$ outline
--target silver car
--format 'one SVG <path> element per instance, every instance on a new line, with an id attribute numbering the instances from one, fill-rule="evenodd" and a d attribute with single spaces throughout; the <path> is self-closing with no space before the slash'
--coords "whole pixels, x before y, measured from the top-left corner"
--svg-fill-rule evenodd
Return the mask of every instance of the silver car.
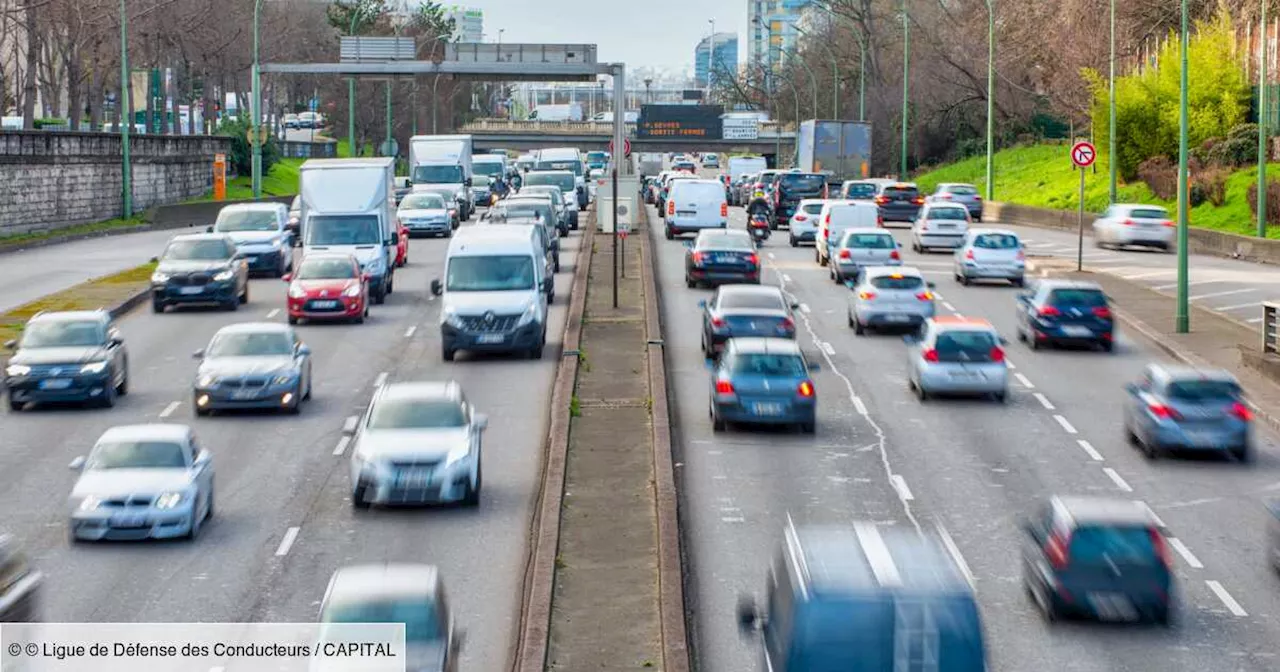
<path id="1" fill-rule="evenodd" d="M 877 266 L 891 267 L 902 265 L 899 247 L 891 232 L 881 229 L 850 229 L 843 232 L 841 237 L 833 249 L 831 261 L 828 266 L 831 279 L 838 284 L 856 278 L 859 268 Z"/>
<path id="2" fill-rule="evenodd" d="M 1006 280 L 1018 287 L 1024 286 L 1025 268 L 1025 253 L 1021 242 L 1016 234 L 1011 231 L 1000 229 L 970 229 L 955 254 L 953 274 L 959 284 L 966 285 L 971 281 L 985 279 Z"/>
<path id="3" fill-rule="evenodd" d="M 922 402 L 934 395 L 975 395 L 988 396 L 1002 403 L 1007 399 L 1008 371 L 1002 347 L 1006 342 L 986 320 L 946 316 L 928 319 L 918 334 L 904 337 L 908 345 L 908 385 Z"/>
<path id="4" fill-rule="evenodd" d="M 302 402 L 310 399 L 312 388 L 312 368 L 309 347 L 302 342 L 293 328 L 283 324 L 262 322 L 228 325 L 217 332 L 206 349 L 196 351 L 192 357 L 200 361 L 193 390 L 193 410 L 198 417 L 216 410 L 242 410 L 249 409 L 280 410 L 293 414 L 300 413 Z"/>
<path id="5" fill-rule="evenodd" d="M 82 472 L 70 495 L 70 536 L 72 540 L 132 540 L 182 537 L 193 540 L 214 512 L 214 503 L 212 455 L 201 447 L 190 427 L 176 424 L 146 424 L 110 428 L 100 437 L 87 457 L 77 457 L 71 464 L 71 469 Z"/>
<path id="6" fill-rule="evenodd" d="M 983 201 L 975 185 L 963 183 L 939 183 L 936 188 L 935 192 L 927 197 L 926 202 L 953 203 L 964 205 L 973 221 L 981 222 L 983 213 Z"/>
<path id="7" fill-rule="evenodd" d="M 400 203 L 396 218 L 408 229 L 410 235 L 420 234 L 449 237 L 458 225 L 457 208 L 441 194 L 428 192 L 408 193 Z"/>
<path id="8" fill-rule="evenodd" d="M 946 204 L 930 203 L 921 208 L 912 227 L 912 250 L 920 253 L 937 248 L 954 249 L 959 247 L 968 229 L 969 215 L 965 207 L 957 204 Z"/>
<path id="9" fill-rule="evenodd" d="M 1095 243 L 1099 248 L 1144 247 L 1152 247 L 1167 251 L 1174 249 L 1176 228 L 1167 211 L 1160 207 L 1137 204 L 1116 204 L 1109 207 L 1092 225 Z"/>
<path id="10" fill-rule="evenodd" d="M 935 299 L 931 290 L 934 283 L 926 282 L 921 272 L 913 267 L 865 267 L 857 281 L 848 281 L 851 290 L 848 308 L 848 322 L 857 335 L 863 335 L 867 328 L 903 327 L 917 328 L 935 314 Z"/>
<path id="11" fill-rule="evenodd" d="M 1130 445 L 1141 448 L 1150 459 L 1175 450 L 1199 453 L 1227 454 L 1243 463 L 1252 458 L 1251 436 L 1252 412 L 1246 404 L 1239 384 L 1234 376 L 1226 370 L 1204 370 L 1191 367 L 1149 364 L 1138 382 L 1126 386 L 1127 395 L 1124 414 L 1125 435 Z"/>
<path id="12" fill-rule="evenodd" d="M 460 503 L 478 507 L 482 480 L 481 463 L 482 434 L 487 426 L 487 416 L 475 411 L 456 382 L 413 382 L 385 384 L 375 394 L 369 408 L 355 430 L 350 466 L 353 507 L 366 508 L 373 504 Z"/>

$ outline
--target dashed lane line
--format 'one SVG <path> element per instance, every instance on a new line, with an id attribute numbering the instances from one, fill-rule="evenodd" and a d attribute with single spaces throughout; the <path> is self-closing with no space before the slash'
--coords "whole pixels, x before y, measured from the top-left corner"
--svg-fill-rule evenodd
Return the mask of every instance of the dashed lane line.
<path id="1" fill-rule="evenodd" d="M 1194 569 L 1203 569 L 1203 565 L 1198 559 L 1187 547 L 1180 539 L 1171 537 L 1166 539 L 1169 544 L 1183 559 L 1188 565 Z"/>
<path id="2" fill-rule="evenodd" d="M 912 501 L 914 498 L 904 478 L 898 474 L 894 474 L 890 477 L 892 485 L 897 492 L 900 498 L 905 501 Z"/>
<path id="3" fill-rule="evenodd" d="M 167 418 L 175 412 L 180 406 L 182 402 L 174 401 L 168 404 L 159 414 L 159 418 Z"/>
<path id="4" fill-rule="evenodd" d="M 274 554 L 278 557 L 282 557 L 288 554 L 300 531 L 300 527 L 289 527 Z"/>
<path id="5" fill-rule="evenodd" d="M 1062 414 L 1055 414 L 1053 417 L 1066 432 L 1073 435 L 1078 433 L 1076 429 Z"/>
<path id="6" fill-rule="evenodd" d="M 1043 393 L 1037 392 L 1032 394 L 1042 405 L 1046 410 L 1055 410 L 1056 408 L 1048 399 Z"/>
<path id="7" fill-rule="evenodd" d="M 1104 466 L 1103 471 L 1109 477 L 1118 488 L 1125 492 L 1132 492 L 1133 488 L 1112 468 Z"/>
<path id="8" fill-rule="evenodd" d="M 1238 617 L 1242 617 L 1247 616 L 1247 612 L 1240 605 L 1226 590 L 1217 580 L 1207 580 L 1206 584 L 1232 614 Z"/>
<path id="9" fill-rule="evenodd" d="M 332 454 L 335 456 L 340 456 L 344 454 L 350 442 L 350 436 L 342 436 L 340 439 Z"/>
<path id="10" fill-rule="evenodd" d="M 266 319 L 272 319 L 276 317 L 280 312 L 280 308 L 274 308 L 266 314 Z"/>
<path id="11" fill-rule="evenodd" d="M 1103 456 L 1086 440 L 1081 439 L 1076 442 L 1092 459 L 1099 462 L 1104 461 Z"/>
<path id="12" fill-rule="evenodd" d="M 345 418 L 343 426 L 343 431 L 347 433 L 351 433 L 355 430 L 358 420 L 358 416 L 352 415 Z"/>
<path id="13" fill-rule="evenodd" d="M 406 331 L 404 335 L 405 338 L 412 338 L 417 330 L 417 326 L 414 325 L 409 327 Z"/>
<path id="14" fill-rule="evenodd" d="M 1015 378 L 1025 387 L 1029 389 L 1034 389 L 1035 385 L 1022 373 L 1015 373 Z"/>
<path id="15" fill-rule="evenodd" d="M 1190 296 L 1188 300 L 1199 300 L 1252 292 L 1259 291 L 1254 288 L 1242 288 L 1244 289 L 1229 290 L 1198 295 Z"/>

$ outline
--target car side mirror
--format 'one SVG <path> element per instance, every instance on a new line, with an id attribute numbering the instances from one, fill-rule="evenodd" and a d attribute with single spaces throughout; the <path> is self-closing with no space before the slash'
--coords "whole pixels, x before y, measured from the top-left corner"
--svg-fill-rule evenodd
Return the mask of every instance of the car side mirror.
<path id="1" fill-rule="evenodd" d="M 789 305 L 792 310 L 796 310 L 800 309 L 800 303 L 795 301 L 791 301 Z"/>
<path id="2" fill-rule="evenodd" d="M 1129 394 L 1136 395 L 1140 392 L 1139 387 L 1134 383 L 1126 383 L 1124 387 Z"/>
<path id="3" fill-rule="evenodd" d="M 298 356 L 308 356 L 311 354 L 311 350 L 309 346 L 305 344 L 299 344 L 296 349 Z"/>
<path id="4" fill-rule="evenodd" d="M 286 273 L 281 276 L 281 280 L 287 283 L 292 281 L 292 273 Z"/>
<path id="5" fill-rule="evenodd" d="M 203 359 L 205 355 L 205 351 L 203 349 L 199 349 L 194 351 L 192 355 L 193 359 L 199 360 Z"/>
<path id="6" fill-rule="evenodd" d="M 212 233 L 214 232 L 214 228 L 213 226 L 209 226 L 207 227 L 206 228 L 206 233 Z"/>
<path id="7" fill-rule="evenodd" d="M 539 287 L 541 291 L 546 291 L 551 285 L 551 278 L 543 278 L 539 283 Z"/>
<path id="8" fill-rule="evenodd" d="M 736 611 L 739 630 L 741 634 L 745 636 L 754 634 L 759 629 L 762 619 L 758 609 L 753 598 L 749 596 L 741 596 L 738 601 Z"/>
<path id="9" fill-rule="evenodd" d="M 926 283 L 928 288 L 931 289 L 935 289 L 936 287 L 936 283 L 931 281 Z"/>
<path id="10" fill-rule="evenodd" d="M 211 461 L 212 457 L 211 453 L 207 450 L 200 450 L 196 456 L 193 465 L 200 466 L 207 464 Z"/>
<path id="11" fill-rule="evenodd" d="M 300 237 L 295 236 L 291 238 L 291 246 L 295 248 L 300 248 L 304 245 Z"/>
<path id="12" fill-rule="evenodd" d="M 86 463 L 86 458 L 83 456 L 77 456 L 71 461 L 68 468 L 74 471 L 78 471 L 83 470 Z"/>
<path id="13" fill-rule="evenodd" d="M 473 418 L 473 424 L 477 429 L 482 430 L 486 429 L 488 425 L 488 420 L 487 415 L 483 414 L 476 414 Z"/>
<path id="14" fill-rule="evenodd" d="M 386 246 L 393 246 L 397 244 L 397 241 L 395 237 L 392 237 L 385 239 L 384 244 Z"/>
<path id="15" fill-rule="evenodd" d="M 706 300 L 699 300 L 698 303 L 698 307 L 705 309 L 707 307 L 707 303 Z"/>
<path id="16" fill-rule="evenodd" d="M 808 371 L 812 372 L 816 372 L 821 371 L 821 365 L 816 361 L 809 360 L 811 361 L 807 361 L 807 365 Z"/>
<path id="17" fill-rule="evenodd" d="M 1003 337 L 999 337 L 999 343 L 1002 345 L 1008 345 L 1009 343 L 1008 339 Z"/>
<path id="18" fill-rule="evenodd" d="M 16 349 L 18 344 L 16 340 L 11 339 L 4 342 L 3 346 L 7 349 L 12 350 Z"/>
<path id="19" fill-rule="evenodd" d="M 440 296 L 442 293 L 442 289 L 443 289 L 441 281 L 438 279 L 433 279 L 430 284 L 430 290 L 433 296 Z"/>
<path id="20" fill-rule="evenodd" d="M 108 339 L 109 344 L 113 346 L 118 346 L 123 345 L 124 341 L 123 337 L 118 334 L 114 334 L 116 335 L 111 335 Z"/>
<path id="21" fill-rule="evenodd" d="M 154 256 L 150 258 L 150 262 L 153 263 L 157 263 L 159 262 L 159 258 L 155 256 Z"/>

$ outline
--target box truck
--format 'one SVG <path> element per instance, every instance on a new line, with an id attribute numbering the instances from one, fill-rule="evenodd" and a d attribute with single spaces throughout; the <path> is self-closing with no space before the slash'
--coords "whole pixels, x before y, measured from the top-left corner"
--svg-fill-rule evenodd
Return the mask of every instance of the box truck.
<path id="1" fill-rule="evenodd" d="M 583 121 L 584 117 L 583 107 L 579 102 L 569 104 L 559 104 L 537 105 L 529 115 L 529 120 L 546 121 Z"/>
<path id="2" fill-rule="evenodd" d="M 801 123 L 797 134 L 797 168 L 803 172 L 827 173 L 829 182 L 838 184 L 845 180 L 864 179 L 870 177 L 871 149 L 871 127 L 869 123 L 853 121 L 809 120 Z"/>
<path id="3" fill-rule="evenodd" d="M 399 225 L 396 216 L 394 180 L 395 162 L 393 157 L 380 158 L 310 159 L 300 167 L 300 244 L 303 256 L 313 251 L 351 254 L 357 258 L 364 273 L 370 277 L 370 299 L 380 305 L 393 290 L 394 262 L 396 258 Z"/>
<path id="4" fill-rule="evenodd" d="M 473 174 L 473 139 L 471 135 L 420 135 L 410 138 L 410 177 L 415 190 L 424 190 L 432 188 L 447 187 L 453 192 L 461 220 L 467 221 L 475 209 L 469 191 Z"/>

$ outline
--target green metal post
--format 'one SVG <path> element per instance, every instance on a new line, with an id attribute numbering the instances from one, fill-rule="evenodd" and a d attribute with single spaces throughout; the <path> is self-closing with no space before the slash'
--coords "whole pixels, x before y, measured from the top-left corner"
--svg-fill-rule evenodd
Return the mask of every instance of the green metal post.
<path id="1" fill-rule="evenodd" d="M 909 87 L 909 24 L 906 4 L 906 0 L 902 0 L 902 17 L 904 46 L 903 51 L 904 62 L 903 67 L 903 86 L 901 149 L 901 166 L 899 179 L 906 180 L 908 169 L 908 121 Z"/>
<path id="2" fill-rule="evenodd" d="M 798 51 L 794 49 L 790 50 L 782 49 L 783 53 L 795 59 L 802 67 L 806 72 L 811 82 L 812 98 L 812 102 L 815 120 L 819 116 L 818 107 L 818 97 L 817 80 L 812 70 L 800 56 Z"/>
<path id="3" fill-rule="evenodd" d="M 411 93 L 412 125 L 411 135 L 415 136 L 418 135 L 418 112 L 417 103 L 418 83 L 415 77 L 413 84 Z"/>
<path id="4" fill-rule="evenodd" d="M 995 79 L 994 61 L 995 53 L 994 30 L 995 26 L 994 17 L 994 0 L 986 0 L 989 14 L 988 57 L 987 123 L 986 136 L 986 198 L 988 202 L 994 199 L 994 178 L 993 161 L 994 143 L 993 139 L 994 131 L 994 111 Z"/>
<path id="5" fill-rule="evenodd" d="M 859 68 L 859 121 L 866 121 L 865 106 L 865 87 L 866 71 L 865 67 L 866 63 L 866 42 L 865 35 L 859 34 L 860 57 Z"/>
<path id="6" fill-rule="evenodd" d="M 1265 238 L 1267 222 L 1266 210 L 1267 204 L 1267 182 L 1266 173 L 1268 154 L 1267 145 L 1269 114 L 1268 107 L 1269 99 L 1268 92 L 1267 69 L 1269 57 L 1269 33 L 1267 25 L 1267 0 L 1261 2 L 1261 29 L 1262 45 L 1259 72 L 1258 99 L 1258 158 L 1257 209 L 1257 236 Z"/>
<path id="7" fill-rule="evenodd" d="M 386 129 L 385 140 L 386 148 L 390 149 L 392 137 L 392 123 L 393 119 L 392 110 L 392 80 L 389 79 L 386 83 L 385 92 L 385 117 Z"/>
<path id="8" fill-rule="evenodd" d="M 354 77 L 348 77 L 348 136 L 349 152 L 351 157 L 357 157 L 361 155 L 356 143 L 355 130 L 355 81 Z M 352 10 L 352 16 L 348 34 L 353 37 L 357 22 L 360 17 L 359 7 Z"/>
<path id="9" fill-rule="evenodd" d="M 1109 66 L 1109 140 L 1108 164 L 1109 174 L 1109 203 L 1115 203 L 1117 198 L 1116 102 L 1115 87 L 1115 22 L 1116 0 L 1110 0 L 1110 43 Z"/>
<path id="10" fill-rule="evenodd" d="M 1179 163 L 1178 170 L 1178 242 L 1176 328 L 1176 333 L 1188 333 L 1190 329 L 1188 287 L 1189 274 L 1188 263 L 1188 230 L 1189 224 L 1188 199 L 1189 195 L 1188 152 L 1188 49 L 1189 37 L 1188 14 L 1188 0 L 1181 0 L 1180 69 Z"/>
<path id="11" fill-rule="evenodd" d="M 133 209 L 130 150 L 130 135 L 134 121 L 129 113 L 130 108 L 131 84 L 128 61 L 127 40 L 127 14 L 125 0 L 121 0 L 120 10 L 121 42 L 121 94 L 118 102 L 122 145 L 122 188 L 123 216 L 130 219 L 133 215 Z"/>
<path id="12" fill-rule="evenodd" d="M 253 34 L 253 54 L 251 103 L 252 171 L 252 189 L 255 200 L 262 197 L 262 141 L 260 129 L 261 117 L 260 107 L 261 103 L 260 81 L 259 40 L 260 15 L 262 0 L 255 0 Z"/>

